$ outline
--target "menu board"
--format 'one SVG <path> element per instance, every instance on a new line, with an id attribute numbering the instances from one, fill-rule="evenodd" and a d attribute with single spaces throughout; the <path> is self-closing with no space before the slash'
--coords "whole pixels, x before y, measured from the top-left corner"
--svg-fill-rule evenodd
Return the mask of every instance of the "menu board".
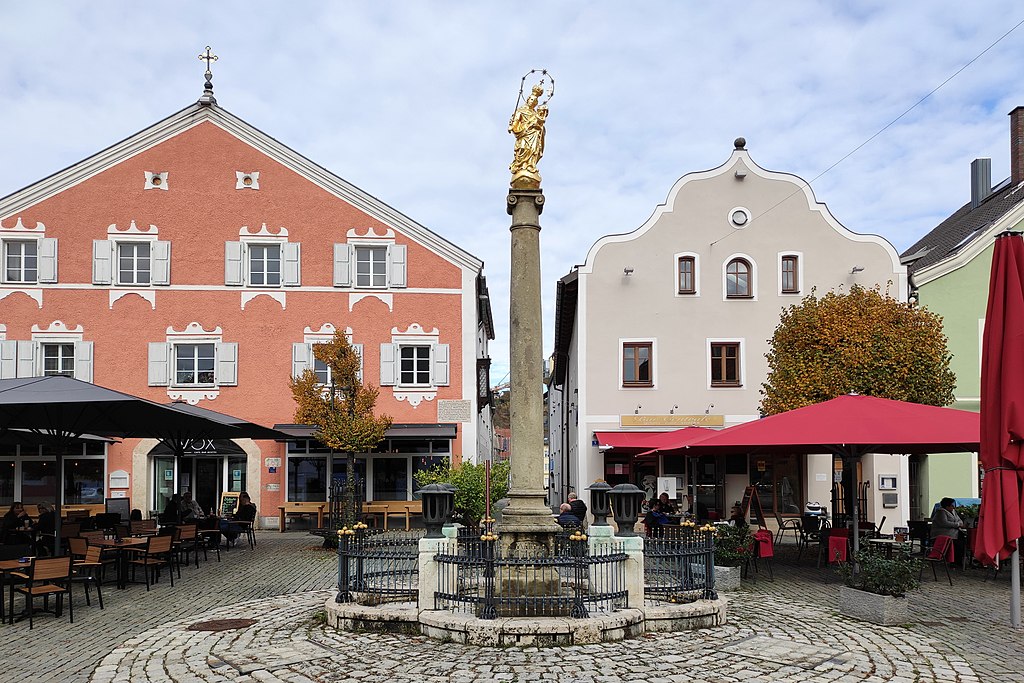
<path id="1" fill-rule="evenodd" d="M 127 521 L 130 517 L 131 506 L 129 498 L 105 498 L 105 512 L 119 514 L 122 521 Z"/>
<path id="2" fill-rule="evenodd" d="M 221 498 L 219 510 L 219 516 L 226 517 L 233 515 L 238 507 L 239 501 L 239 492 L 223 492 Z"/>
<path id="3" fill-rule="evenodd" d="M 745 489 L 741 505 L 742 514 L 745 519 L 749 517 L 749 512 L 753 507 L 754 519 L 761 528 L 766 527 L 764 513 L 755 486 L 748 486 Z"/>

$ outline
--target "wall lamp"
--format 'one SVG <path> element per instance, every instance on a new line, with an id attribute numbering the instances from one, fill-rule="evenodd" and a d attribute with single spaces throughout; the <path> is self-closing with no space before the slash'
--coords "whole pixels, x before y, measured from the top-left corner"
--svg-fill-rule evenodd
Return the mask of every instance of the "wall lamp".
<path id="1" fill-rule="evenodd" d="M 642 405 L 639 405 L 639 403 L 634 412 L 634 414 L 639 414 L 640 410 L 642 409 Z"/>
<path id="2" fill-rule="evenodd" d="M 634 268 L 629 266 L 625 266 L 627 267 L 624 267 L 623 272 L 625 276 L 630 276 L 634 272 Z"/>
<path id="3" fill-rule="evenodd" d="M 674 410 L 677 409 L 678 409 L 679 406 L 678 405 L 674 405 L 670 410 L 670 414 L 674 414 Z"/>
<path id="4" fill-rule="evenodd" d="M 855 274 L 864 271 L 864 267 L 855 265 L 851 270 L 850 272 L 851 274 Z"/>

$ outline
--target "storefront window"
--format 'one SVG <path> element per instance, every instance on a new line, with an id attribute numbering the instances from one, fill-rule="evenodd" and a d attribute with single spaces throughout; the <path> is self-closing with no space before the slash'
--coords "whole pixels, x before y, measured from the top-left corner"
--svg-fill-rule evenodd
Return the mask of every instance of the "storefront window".
<path id="1" fill-rule="evenodd" d="M 54 503 L 57 495 L 56 474 L 56 460 L 22 460 L 21 501 L 25 503 L 36 504 L 42 502 Z"/>
<path id="2" fill-rule="evenodd" d="M 65 459 L 63 475 L 64 479 L 64 504 L 102 504 L 104 500 L 104 472 L 105 468 L 103 459 Z"/>
<path id="3" fill-rule="evenodd" d="M 420 499 L 418 492 L 421 487 L 417 482 L 416 473 L 423 471 L 428 471 L 442 465 L 449 463 L 449 457 L 445 456 L 419 456 L 413 458 L 413 479 L 412 483 L 413 489 L 413 499 L 416 500 Z"/>
<path id="4" fill-rule="evenodd" d="M 16 463 L 12 460 L 0 461 L 0 506 L 10 506 L 15 500 L 15 475 Z"/>
<path id="5" fill-rule="evenodd" d="M 776 512 L 783 514 L 797 514 L 801 513 L 800 466 L 798 455 L 770 457 L 756 456 L 750 459 L 750 485 L 755 486 L 763 510 L 767 515 Z"/>
<path id="6" fill-rule="evenodd" d="M 154 471 L 154 506 L 157 511 L 161 513 L 165 510 L 174 493 L 174 459 L 167 457 L 154 457 L 153 461 Z"/>
<path id="7" fill-rule="evenodd" d="M 326 478 L 327 458 L 316 456 L 294 456 L 288 458 L 288 490 L 287 500 L 298 502 L 314 502 L 327 500 Z"/>
<path id="8" fill-rule="evenodd" d="M 409 458 L 395 458 L 379 457 L 374 459 L 373 468 L 373 500 L 408 500 L 408 472 Z"/>
<path id="9" fill-rule="evenodd" d="M 355 480 L 357 488 L 357 496 L 366 501 L 366 461 L 365 457 L 357 457 L 354 462 L 355 476 Z M 347 454 L 340 457 L 336 456 L 333 461 L 333 480 L 339 484 L 339 486 L 344 486 L 347 476 Z"/>
<path id="10" fill-rule="evenodd" d="M 246 466 L 247 462 L 245 457 L 228 457 L 228 483 L 227 490 L 231 492 L 240 492 L 246 490 Z"/>

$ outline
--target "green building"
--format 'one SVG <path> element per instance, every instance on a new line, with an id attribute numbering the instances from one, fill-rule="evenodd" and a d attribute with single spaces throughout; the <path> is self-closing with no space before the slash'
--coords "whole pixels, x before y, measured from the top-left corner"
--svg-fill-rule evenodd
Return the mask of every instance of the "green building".
<path id="1" fill-rule="evenodd" d="M 996 236 L 1004 231 L 1024 229 L 1024 106 L 1010 112 L 1011 141 L 1010 176 L 993 187 L 990 158 L 978 158 L 971 163 L 971 200 L 938 225 L 903 254 L 900 259 L 908 268 L 913 299 L 915 292 L 920 305 L 942 316 L 952 358 L 951 367 L 957 378 L 954 407 L 974 411 L 980 408 L 981 341 L 984 327 L 993 244 Z M 977 453 L 913 456 L 910 463 L 911 520 L 930 515 L 933 504 L 943 496 L 977 498 L 980 494 L 980 476 Z"/>

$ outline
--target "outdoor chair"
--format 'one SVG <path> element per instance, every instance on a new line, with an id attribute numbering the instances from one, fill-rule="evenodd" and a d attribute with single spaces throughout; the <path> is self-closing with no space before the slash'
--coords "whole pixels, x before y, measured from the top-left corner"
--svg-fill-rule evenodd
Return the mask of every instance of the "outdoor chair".
<path id="1" fill-rule="evenodd" d="M 157 520 L 153 519 L 146 520 L 135 520 L 129 522 L 129 528 L 132 536 L 139 536 L 154 535 L 158 533 Z"/>
<path id="2" fill-rule="evenodd" d="M 37 558 L 33 559 L 27 573 L 13 572 L 12 576 L 23 581 L 22 585 L 14 586 L 11 591 L 9 606 L 11 624 L 14 620 L 14 594 L 19 593 L 24 596 L 31 630 L 34 626 L 35 598 L 42 596 L 44 600 L 44 611 L 48 611 L 49 599 L 51 595 L 56 596 L 55 616 L 62 616 L 64 595 L 68 595 L 68 607 L 70 623 L 73 623 L 73 604 L 71 588 L 71 567 L 72 559 L 69 555 L 50 558 Z"/>
<path id="3" fill-rule="evenodd" d="M 199 539 L 196 524 L 182 525 L 175 527 L 175 534 L 173 540 L 173 549 L 179 569 L 179 579 L 180 573 L 181 558 L 183 557 L 186 565 L 190 563 L 190 553 L 194 554 L 195 558 L 195 565 L 198 570 L 199 564 L 198 552 L 199 550 Z"/>
<path id="4" fill-rule="evenodd" d="M 843 528 L 829 528 L 821 531 L 820 535 L 817 567 L 820 568 L 823 554 L 826 560 L 826 567 L 832 564 L 847 561 L 849 554 L 850 530 Z"/>
<path id="5" fill-rule="evenodd" d="M 73 522 L 62 523 L 60 530 L 61 542 L 61 547 L 66 550 L 68 546 L 69 539 L 75 537 L 79 536 L 81 529 L 81 523 Z"/>
<path id="6" fill-rule="evenodd" d="M 171 565 L 172 559 L 172 547 L 173 537 L 165 535 L 161 536 L 149 536 L 145 548 L 141 551 L 135 551 L 137 557 L 128 561 L 132 567 L 132 580 L 135 580 L 135 567 L 143 567 L 147 592 L 152 584 L 158 582 L 160 571 L 164 566 L 168 567 L 170 577 L 171 587 L 174 587 L 174 570 Z M 152 581 L 149 579 L 152 573 Z"/>
<path id="7" fill-rule="evenodd" d="M 255 549 L 256 545 L 255 528 L 254 522 L 237 520 L 231 523 L 238 525 L 242 529 L 242 533 L 246 536 L 250 549 Z"/>
<path id="8" fill-rule="evenodd" d="M 772 568 L 771 564 L 774 556 L 774 542 L 772 532 L 766 529 L 760 529 L 753 534 L 753 539 L 747 561 L 745 562 L 744 573 L 749 575 L 748 567 L 752 562 L 755 573 L 759 573 L 758 562 L 759 559 L 763 560 L 768 572 L 770 580 L 774 581 Z"/>
<path id="9" fill-rule="evenodd" d="M 955 552 L 952 538 L 947 536 L 939 536 L 934 539 L 932 546 L 929 550 L 921 559 L 923 560 L 919 576 L 919 582 L 923 574 L 925 564 L 930 564 L 933 572 L 933 579 L 937 582 L 936 564 L 940 564 L 945 570 L 950 586 L 954 585 L 949 570 L 949 565 L 955 562 Z"/>
<path id="10" fill-rule="evenodd" d="M 71 581 L 83 583 L 87 606 L 91 606 L 89 590 L 89 584 L 93 583 L 96 588 L 100 609 L 104 609 L 101 588 L 101 580 L 105 565 L 102 558 L 102 549 L 97 546 L 89 546 L 83 559 L 73 561 L 72 568 L 74 573 Z"/>
<path id="11" fill-rule="evenodd" d="M 23 557 L 31 556 L 34 551 L 33 546 L 25 544 L 19 545 L 0 545 L 0 560 L 16 560 Z M 4 602 L 0 593 L 0 623 L 6 620 Z M 12 575 L 6 576 L 6 582 L 8 586 L 21 581 Z"/>
<path id="12" fill-rule="evenodd" d="M 914 540 L 918 542 L 920 547 L 920 551 L 924 553 L 929 544 L 929 532 L 930 522 L 927 520 L 912 520 L 908 522 L 909 536 L 912 548 Z"/>
<path id="13" fill-rule="evenodd" d="M 886 522 L 887 516 L 883 516 L 881 520 L 877 525 L 875 529 L 875 537 L 880 539 L 883 535 L 883 528 Z"/>
<path id="14" fill-rule="evenodd" d="M 76 560 L 84 559 L 88 548 L 88 540 L 79 536 L 68 539 L 69 543 L 70 553 L 73 559 Z"/>
<path id="15" fill-rule="evenodd" d="M 216 553 L 217 561 L 221 562 L 220 549 L 220 541 L 223 533 L 219 529 L 210 529 L 201 531 L 197 531 L 197 556 L 199 550 L 202 550 L 205 560 L 209 561 L 208 552 L 212 551 Z"/>
<path id="16" fill-rule="evenodd" d="M 780 543 L 786 531 L 792 531 L 796 545 L 800 543 L 800 537 L 802 529 L 800 518 L 794 517 L 783 519 L 780 513 L 776 510 L 775 515 L 778 526 L 778 532 L 774 539 L 775 544 Z"/>
<path id="17" fill-rule="evenodd" d="M 828 527 L 828 521 L 819 515 L 803 515 L 800 520 L 799 537 L 799 544 L 798 561 L 802 556 L 803 551 L 810 546 L 810 544 L 819 542 L 822 530 Z"/>

